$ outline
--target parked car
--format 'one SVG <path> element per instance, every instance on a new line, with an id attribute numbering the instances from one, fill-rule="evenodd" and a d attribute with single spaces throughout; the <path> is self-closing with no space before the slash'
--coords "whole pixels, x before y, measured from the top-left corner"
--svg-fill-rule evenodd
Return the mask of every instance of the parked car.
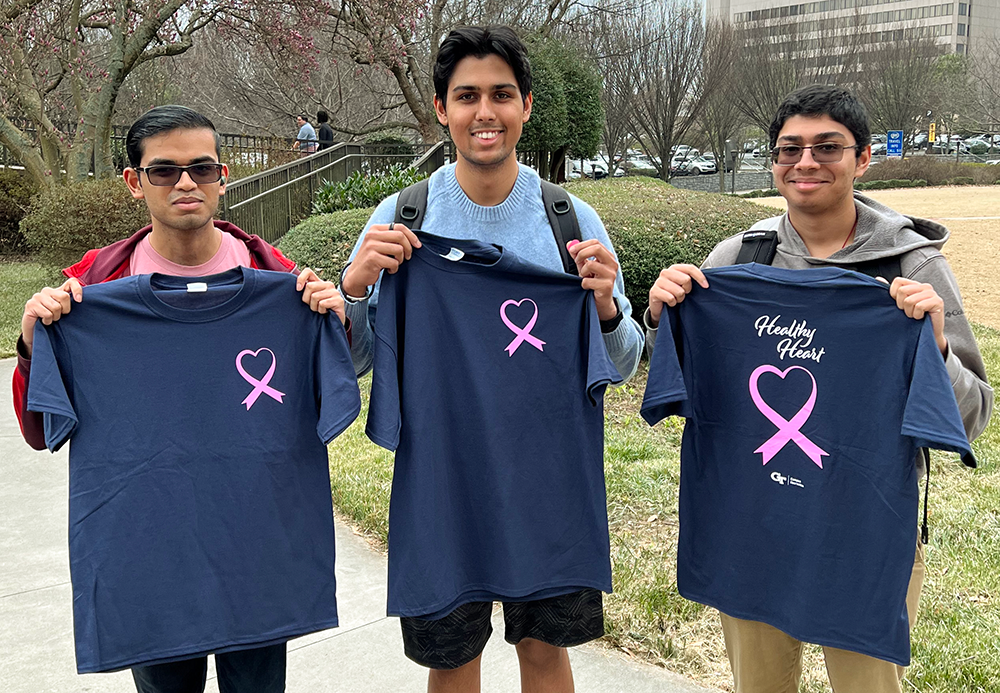
<path id="1" fill-rule="evenodd" d="M 679 168 L 679 173 L 674 175 L 697 175 L 717 172 L 717 166 L 714 157 L 710 158 L 705 156 L 702 156 L 683 163 Z"/>
<path id="2" fill-rule="evenodd" d="M 633 155 L 628 158 L 624 164 L 627 172 L 631 174 L 644 175 L 655 175 L 656 171 L 656 166 L 649 158 L 644 155 Z"/>
<path id="3" fill-rule="evenodd" d="M 595 179 L 607 178 L 608 174 L 606 167 L 599 162 L 583 160 L 581 169 L 581 162 L 577 160 L 571 161 L 571 169 L 568 177 L 572 179 L 588 178 Z"/>
<path id="4" fill-rule="evenodd" d="M 882 142 L 876 142 L 871 145 L 871 153 L 873 156 L 878 155 L 887 155 L 887 144 Z"/>

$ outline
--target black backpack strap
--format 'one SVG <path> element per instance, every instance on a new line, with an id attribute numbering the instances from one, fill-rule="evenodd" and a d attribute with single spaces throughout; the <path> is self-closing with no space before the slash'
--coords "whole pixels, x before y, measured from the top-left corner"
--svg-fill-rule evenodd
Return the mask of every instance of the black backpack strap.
<path id="1" fill-rule="evenodd" d="M 576 264 L 570 255 L 566 244 L 573 240 L 581 240 L 579 224 L 570 196 L 564 189 L 555 184 L 542 180 L 541 185 L 542 199 L 551 228 L 564 265 L 564 271 L 570 274 L 578 274 Z"/>
<path id="2" fill-rule="evenodd" d="M 399 194 L 397 199 L 394 222 L 402 224 L 411 230 L 420 229 L 427 206 L 428 186 L 429 179 L 426 178 L 403 189 Z"/>
<path id="3" fill-rule="evenodd" d="M 891 283 L 897 277 L 902 276 L 901 264 L 899 256 L 881 258 L 851 265 L 843 265 L 842 268 L 853 270 L 871 277 L 881 277 Z"/>
<path id="4" fill-rule="evenodd" d="M 768 265 L 772 264 L 778 243 L 776 229 L 756 230 L 751 229 L 743 234 L 742 243 L 735 264 L 758 263 Z"/>

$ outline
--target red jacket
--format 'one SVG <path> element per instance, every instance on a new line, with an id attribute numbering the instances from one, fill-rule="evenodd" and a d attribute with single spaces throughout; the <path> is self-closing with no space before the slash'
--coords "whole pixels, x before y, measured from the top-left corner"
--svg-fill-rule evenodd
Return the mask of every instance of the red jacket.
<path id="1" fill-rule="evenodd" d="M 84 285 L 96 284 L 128 276 L 130 259 L 138 242 L 152 230 L 152 226 L 147 226 L 128 238 L 102 248 L 88 251 L 80 261 L 62 271 L 66 277 L 75 277 Z M 27 443 L 36 450 L 45 450 L 45 444 L 43 414 L 27 411 L 27 397 L 31 360 L 26 356 L 23 341 L 19 338 L 17 344 L 17 367 L 13 376 L 13 400 L 22 435 Z M 257 236 L 249 235 L 231 223 L 215 220 L 215 226 L 222 231 L 231 234 L 245 243 L 250 254 L 252 268 L 298 273 L 296 265 L 279 251 Z"/>

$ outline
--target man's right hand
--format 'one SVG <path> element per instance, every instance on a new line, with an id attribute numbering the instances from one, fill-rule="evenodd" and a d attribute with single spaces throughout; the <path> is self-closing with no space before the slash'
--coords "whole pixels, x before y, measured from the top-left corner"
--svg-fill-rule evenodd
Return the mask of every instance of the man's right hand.
<path id="1" fill-rule="evenodd" d="M 365 235 L 354 259 L 344 275 L 341 290 L 345 295 L 359 297 L 365 295 L 368 287 L 375 285 L 382 269 L 393 275 L 398 269 L 400 264 L 412 256 L 413 249 L 421 247 L 421 243 L 413 232 L 403 224 L 373 224 Z"/>
<path id="2" fill-rule="evenodd" d="M 73 302 L 81 303 L 83 296 L 82 285 L 77 278 L 70 278 L 57 288 L 46 287 L 31 297 L 26 303 L 21 324 L 22 339 L 29 357 L 32 352 L 33 336 L 35 324 L 39 319 L 47 326 L 60 319 L 62 315 L 70 312 Z"/>
<path id="3" fill-rule="evenodd" d="M 696 266 L 688 264 L 675 264 L 661 271 L 649 294 L 649 307 L 652 326 L 658 326 L 664 304 L 674 306 L 682 302 L 688 293 L 692 290 L 694 281 L 704 288 L 708 288 L 708 282 L 702 271 Z"/>

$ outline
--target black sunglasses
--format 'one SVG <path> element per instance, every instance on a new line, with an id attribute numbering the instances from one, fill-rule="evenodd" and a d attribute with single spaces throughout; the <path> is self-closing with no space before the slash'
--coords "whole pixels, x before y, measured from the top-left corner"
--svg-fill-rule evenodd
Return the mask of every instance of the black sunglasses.
<path id="1" fill-rule="evenodd" d="M 195 184 L 209 184 L 218 182 L 222 179 L 223 164 L 211 162 L 209 163 L 197 163 L 186 166 L 166 165 L 157 165 L 146 167 L 136 167 L 136 171 L 145 172 L 148 180 L 153 186 L 173 186 L 180 180 L 182 173 L 186 171 Z"/>
<path id="2" fill-rule="evenodd" d="M 805 149 L 809 149 L 814 161 L 819 164 L 827 164 L 840 162 L 843 158 L 845 149 L 855 149 L 861 146 L 856 144 L 847 146 L 838 143 L 830 142 L 809 146 L 787 145 L 774 147 L 771 151 L 772 160 L 774 164 L 781 166 L 790 166 L 798 163 L 802 158 Z"/>

